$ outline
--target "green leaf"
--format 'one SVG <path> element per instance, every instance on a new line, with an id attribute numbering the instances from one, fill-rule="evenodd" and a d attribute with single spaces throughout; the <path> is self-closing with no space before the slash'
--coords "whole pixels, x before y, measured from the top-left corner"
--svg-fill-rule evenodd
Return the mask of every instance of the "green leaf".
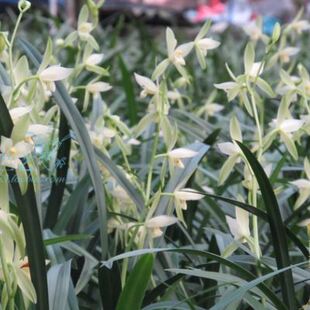
<path id="1" fill-rule="evenodd" d="M 71 280 L 70 274 L 71 268 L 71 260 L 64 263 L 52 266 L 49 270 L 48 273 L 49 302 L 50 308 L 52 310 L 66 310 L 66 306 L 68 297 L 70 280 Z"/>
<path id="2" fill-rule="evenodd" d="M 68 235 L 56 237 L 54 238 L 44 239 L 44 244 L 45 246 L 52 245 L 69 241 L 74 241 L 87 240 L 92 238 L 92 236 L 91 235 L 83 234 L 71 234 L 73 235 Z"/>
<path id="3" fill-rule="evenodd" d="M 152 273 L 154 258 L 152 254 L 146 254 L 140 258 L 134 267 L 129 276 L 126 282 L 123 290 L 121 294 L 117 305 L 116 310 L 129 310 L 127 309 L 137 310 L 141 308 L 142 303 L 146 289 Z"/>
<path id="4" fill-rule="evenodd" d="M 61 215 L 56 223 L 54 227 L 54 232 L 59 234 L 66 229 L 67 226 L 70 220 L 74 214 L 78 209 L 82 209 L 84 208 L 80 208 L 80 205 L 86 204 L 88 192 L 89 192 L 90 182 L 91 184 L 90 179 L 88 174 L 82 178 L 76 186 L 65 205 L 62 208 Z"/>
<path id="5" fill-rule="evenodd" d="M 248 281 L 251 281 L 257 278 L 256 276 L 239 265 L 231 261 L 213 253 L 208 252 L 189 248 L 188 246 L 183 248 L 174 249 L 168 248 L 162 248 L 142 249 L 124 253 L 116 256 L 112 258 L 107 261 L 102 262 L 103 266 L 110 268 L 112 267 L 114 262 L 123 259 L 151 253 L 168 252 L 184 254 L 185 256 L 189 255 L 200 256 L 208 258 L 215 261 L 236 271 L 239 276 Z M 280 299 L 265 285 L 265 284 L 261 283 L 257 285 L 277 308 L 277 310 L 282 310 L 287 309 Z"/>
<path id="6" fill-rule="evenodd" d="M 200 192 L 203 194 L 207 197 L 214 198 L 214 199 L 226 202 L 229 204 L 239 207 L 260 218 L 266 221 L 270 220 L 269 219 L 268 214 L 261 210 L 257 208 L 242 202 L 234 200 L 224 197 L 216 195 L 209 194 L 204 192 Z M 287 227 L 285 227 L 285 228 L 287 235 L 291 240 L 299 249 L 302 252 L 306 259 L 309 257 L 309 252 L 307 249 L 294 233 Z M 288 223 L 291 219 L 292 218 L 296 216 L 300 212 L 292 213 L 292 217 L 290 217 L 283 223 Z M 306 204 L 302 207 L 306 208 L 308 204 Z"/>
<path id="7" fill-rule="evenodd" d="M 63 113 L 60 113 L 60 118 L 58 136 L 58 147 L 57 154 L 55 162 L 56 174 L 55 178 L 53 180 L 48 202 L 44 224 L 44 228 L 53 228 L 57 222 L 58 214 L 60 210 L 65 188 L 68 170 L 69 166 L 69 162 L 71 143 L 70 129 L 69 128 L 68 123 Z"/>
<path id="8" fill-rule="evenodd" d="M 121 71 L 122 77 L 122 85 L 126 95 L 127 101 L 127 106 L 128 116 L 130 123 L 131 127 L 137 123 L 138 119 L 137 115 L 138 111 L 137 103 L 135 99 L 134 90 L 134 89 L 130 73 L 122 57 L 120 55 L 119 58 L 119 66 Z"/>
<path id="9" fill-rule="evenodd" d="M 143 306 L 149 305 L 149 304 L 157 299 L 157 298 L 162 296 L 173 284 L 177 282 L 183 278 L 183 276 L 182 274 L 178 274 L 176 275 L 171 277 L 162 283 L 161 283 L 149 292 L 147 292 L 144 298 L 143 302 Z"/>
<path id="10" fill-rule="evenodd" d="M 283 273 L 289 271 L 291 272 L 291 269 L 298 266 L 305 264 L 304 262 L 298 264 L 286 267 L 267 274 L 256 279 L 244 285 L 243 285 L 237 289 L 224 295 L 218 303 L 213 307 L 209 310 L 219 310 L 226 309 L 227 306 L 232 303 L 242 300 L 242 299 L 247 292 L 248 291 L 254 288 L 259 284 L 275 276 Z M 297 309 L 295 308 L 288 308 L 291 309 Z"/>
<path id="11" fill-rule="evenodd" d="M 104 266 L 100 267 L 98 273 L 99 287 L 102 304 L 104 309 L 115 309 L 121 292 L 121 286 L 120 273 L 119 269 L 118 264 L 113 264 L 112 270 Z"/>
<path id="12" fill-rule="evenodd" d="M 290 261 L 286 236 L 285 226 L 282 219 L 279 206 L 274 192 L 267 176 L 265 172 L 253 154 L 242 143 L 237 141 L 238 144 L 252 169 L 260 188 L 264 204 L 268 215 L 272 241 L 278 269 L 281 269 L 290 266 Z M 283 300 L 287 304 L 289 309 L 296 309 L 294 287 L 293 279 L 291 270 L 287 268 L 280 276 Z"/>

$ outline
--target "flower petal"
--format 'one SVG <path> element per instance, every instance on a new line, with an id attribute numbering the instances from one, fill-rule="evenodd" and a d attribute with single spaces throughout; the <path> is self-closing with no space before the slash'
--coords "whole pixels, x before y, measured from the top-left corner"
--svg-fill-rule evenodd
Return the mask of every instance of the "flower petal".
<path id="1" fill-rule="evenodd" d="M 172 150 L 169 153 L 168 151 L 168 156 L 173 159 L 182 158 L 191 158 L 197 155 L 198 153 L 198 152 L 185 148 L 179 148 Z"/>
<path id="2" fill-rule="evenodd" d="M 300 129 L 302 126 L 304 122 L 304 120 L 292 119 L 287 119 L 289 120 L 284 120 L 280 125 L 280 130 L 284 131 L 286 133 L 291 133 L 296 131 Z"/>
<path id="3" fill-rule="evenodd" d="M 202 199 L 204 196 L 205 195 L 201 194 L 193 189 L 189 188 L 184 188 L 182 189 L 174 192 L 174 194 L 175 198 L 185 201 L 198 200 Z"/>
<path id="4" fill-rule="evenodd" d="M 155 83 L 150 79 L 144 76 L 140 75 L 136 73 L 134 73 L 134 74 L 136 81 L 139 85 L 141 87 L 151 93 L 154 94 L 156 93 L 158 89 Z"/>
<path id="5" fill-rule="evenodd" d="M 54 65 L 45 69 L 39 74 L 40 78 L 43 82 L 50 82 L 62 80 L 66 78 L 72 73 L 73 69 L 61 67 L 60 65 Z"/>
<path id="6" fill-rule="evenodd" d="M 100 53 L 96 53 L 91 55 L 86 59 L 85 64 L 88 65 L 92 66 L 93 65 L 97 65 L 101 63 L 103 59 L 104 55 L 105 54 Z"/>
<path id="7" fill-rule="evenodd" d="M 89 84 L 88 84 L 86 88 L 88 92 L 93 93 L 93 94 L 96 93 L 105 92 L 113 88 L 112 87 L 109 83 L 108 83 L 100 81 L 101 82 L 97 82 Z"/>
<path id="8" fill-rule="evenodd" d="M 226 155 L 232 155 L 236 154 L 240 152 L 240 150 L 238 146 L 231 142 L 225 142 L 223 143 L 219 143 L 218 145 L 220 152 Z"/>
<path id="9" fill-rule="evenodd" d="M 310 181 L 306 179 L 298 179 L 300 180 L 296 180 L 291 182 L 290 183 L 294 185 L 300 189 L 310 189 Z"/>
<path id="10" fill-rule="evenodd" d="M 161 215 L 152 218 L 147 221 L 146 220 L 145 226 L 149 228 L 155 228 L 166 227 L 175 224 L 178 220 L 176 217 L 172 216 L 165 215 Z"/>

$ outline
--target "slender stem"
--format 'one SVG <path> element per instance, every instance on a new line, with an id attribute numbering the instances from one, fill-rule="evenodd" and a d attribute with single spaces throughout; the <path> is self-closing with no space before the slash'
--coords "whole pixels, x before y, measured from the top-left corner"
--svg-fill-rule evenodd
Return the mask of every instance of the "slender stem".
<path id="1" fill-rule="evenodd" d="M 151 159 L 150 159 L 148 175 L 147 179 L 146 192 L 146 204 L 147 206 L 150 198 L 151 191 L 151 187 L 153 172 L 154 165 L 157 148 L 158 144 L 159 136 L 159 129 L 157 128 L 152 148 Z"/>
<path id="2" fill-rule="evenodd" d="M 250 86 L 249 90 L 251 97 L 251 102 L 255 121 L 257 129 L 258 135 L 259 146 L 257 155 L 257 159 L 260 160 L 263 150 L 263 143 L 262 130 L 260 124 L 259 118 L 254 95 L 253 91 Z M 257 216 L 253 216 L 252 219 L 253 228 L 254 242 L 255 253 L 258 260 L 259 262 L 261 256 L 260 251 L 259 240 L 258 225 L 258 221 Z M 257 188 L 255 178 L 253 175 L 252 190 L 252 203 L 254 207 L 257 207 Z"/>
<path id="3" fill-rule="evenodd" d="M 2 271 L 4 276 L 4 278 L 6 285 L 5 285 L 7 290 L 8 298 L 9 309 L 12 310 L 14 310 L 14 296 L 12 290 L 11 292 L 11 288 L 10 277 L 8 267 L 5 260 L 3 250 L 3 245 L 2 238 L 0 235 L 0 258 L 2 267 Z"/>
<path id="4" fill-rule="evenodd" d="M 36 75 L 32 76 L 31 76 L 21 81 L 14 89 L 10 97 L 9 104 L 9 108 L 12 105 L 14 98 L 15 95 L 20 89 L 24 84 L 32 80 L 37 80 L 40 78 Z"/>
<path id="5" fill-rule="evenodd" d="M 9 67 L 11 78 L 12 84 L 14 87 L 15 81 L 15 80 L 13 72 L 13 47 L 16 36 L 17 31 L 23 15 L 22 11 L 18 17 L 15 26 L 11 39 L 9 46 Z"/>

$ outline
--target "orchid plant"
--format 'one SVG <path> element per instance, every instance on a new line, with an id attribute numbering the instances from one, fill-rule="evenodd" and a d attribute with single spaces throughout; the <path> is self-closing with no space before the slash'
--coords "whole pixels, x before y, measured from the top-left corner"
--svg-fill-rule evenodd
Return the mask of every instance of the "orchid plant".
<path id="1" fill-rule="evenodd" d="M 1 29 L 0 38 L 0 275 L 1 307 L 5 309 L 70 309 L 94 308 L 113 309 L 218 309 L 295 309 L 307 303 L 306 297 L 309 273 L 305 267 L 309 253 L 306 245 L 309 229 L 310 168 L 307 150 L 310 131 L 310 80 L 307 63 L 302 61 L 309 24 L 299 13 L 289 25 L 276 24 L 270 37 L 263 33 L 261 19 L 244 29 L 246 44 L 238 44 L 226 27 L 215 28 L 207 21 L 195 35 L 181 35 L 169 27 L 159 35 L 155 48 L 150 51 L 151 41 L 140 26 L 126 39 L 119 33 L 123 20 L 114 28 L 100 28 L 99 13 L 103 1 L 86 0 L 81 9 L 75 28 L 55 24 L 59 29 L 48 38 L 40 35 L 31 43 L 32 34 L 21 26 L 31 7 L 30 1 L 19 0 L 19 14 L 12 29 Z M 242 61 L 237 47 L 244 53 Z"/>

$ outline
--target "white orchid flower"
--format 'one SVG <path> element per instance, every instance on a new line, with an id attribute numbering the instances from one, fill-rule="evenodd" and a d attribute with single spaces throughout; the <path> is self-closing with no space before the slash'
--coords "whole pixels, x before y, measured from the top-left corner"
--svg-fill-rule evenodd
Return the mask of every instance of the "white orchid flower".
<path id="1" fill-rule="evenodd" d="M 218 143 L 218 147 L 221 153 L 222 153 L 229 156 L 238 155 L 241 153 L 239 146 L 231 142 L 225 142 L 221 143 Z"/>
<path id="2" fill-rule="evenodd" d="M 210 50 L 217 48 L 221 43 L 217 41 L 210 38 L 205 38 L 201 39 L 196 41 L 198 42 L 195 42 L 196 47 L 202 52 L 203 56 L 207 56 L 207 51 Z"/>
<path id="3" fill-rule="evenodd" d="M 189 188 L 184 188 L 174 192 L 174 196 L 176 204 L 177 204 L 182 208 L 180 209 L 186 210 L 187 208 L 187 201 L 194 201 L 202 199 L 205 196 L 193 189 Z"/>
<path id="4" fill-rule="evenodd" d="M 157 94 L 159 91 L 159 89 L 157 85 L 150 79 L 144 76 L 134 73 L 135 79 L 138 84 L 142 89 L 141 94 L 140 92 L 140 97 L 144 98 L 145 97 L 149 95 L 153 96 Z"/>
<path id="5" fill-rule="evenodd" d="M 95 94 L 99 94 L 99 93 L 108 91 L 113 88 L 112 87 L 110 84 L 105 82 L 100 81 L 98 82 L 91 83 L 86 86 L 86 90 L 90 93 Z"/>
<path id="6" fill-rule="evenodd" d="M 92 143 L 98 147 L 102 146 L 105 143 L 103 142 L 107 142 L 107 143 L 111 142 L 111 139 L 115 137 L 116 133 L 117 132 L 113 129 L 108 128 L 106 127 L 100 128 L 96 127 L 96 128 L 92 130 L 90 128 L 89 133 Z M 87 126 L 88 128 L 90 127 L 88 126 Z"/>
<path id="7" fill-rule="evenodd" d="M 240 83 L 235 82 L 231 81 L 227 81 L 227 82 L 213 84 L 218 89 L 223 90 L 226 92 L 228 100 L 231 101 L 237 96 L 243 92 L 244 92 L 243 87 L 244 86 Z"/>
<path id="8" fill-rule="evenodd" d="M 2 136 L 1 139 L 0 150 L 2 154 L 0 155 L 1 157 L 0 164 L 3 166 L 9 167 L 15 169 L 17 169 L 19 165 L 22 165 L 20 158 L 24 157 L 28 155 L 33 151 L 34 147 L 33 143 L 28 143 L 24 141 L 21 141 L 15 144 L 14 144 L 12 140 L 8 138 Z"/>
<path id="9" fill-rule="evenodd" d="M 141 144 L 141 142 L 137 139 L 133 138 L 129 138 L 129 140 L 126 136 L 126 140 L 125 143 L 129 145 L 133 145 L 136 146 Z"/>
<path id="10" fill-rule="evenodd" d="M 167 94 L 168 99 L 172 100 L 170 101 L 175 101 L 181 98 L 181 94 L 176 90 L 172 91 L 168 91 Z"/>
<path id="11" fill-rule="evenodd" d="M 53 65 L 43 70 L 38 74 L 39 78 L 42 83 L 44 89 L 47 96 L 51 96 L 51 95 L 56 89 L 55 81 L 59 81 L 65 79 L 72 73 L 73 69 L 61 67 L 60 65 Z"/>
<path id="12" fill-rule="evenodd" d="M 253 78 L 255 78 L 261 75 L 263 71 L 264 67 L 261 62 L 254 62 L 249 71 L 245 73 L 250 77 Z"/>
<path id="13" fill-rule="evenodd" d="M 287 149 L 292 156 L 293 158 L 297 160 L 298 156 L 297 150 L 294 141 L 293 137 L 293 133 L 297 132 L 303 125 L 304 124 L 304 120 L 294 119 L 285 119 L 279 115 L 278 114 L 278 118 L 272 120 L 271 125 L 274 129 L 273 131 L 272 131 L 268 134 L 269 138 L 268 137 L 269 142 L 265 144 L 267 145 L 266 147 L 270 144 L 270 140 L 272 143 L 271 137 L 274 137 L 275 133 L 279 133 L 281 138 L 283 141 Z"/>
<path id="14" fill-rule="evenodd" d="M 298 21 L 293 21 L 293 22 L 289 24 L 289 27 L 295 31 L 296 31 L 297 34 L 301 34 L 301 33 L 310 29 L 310 24 L 308 20 L 296 20 Z"/>
<path id="15" fill-rule="evenodd" d="M 223 110 L 224 108 L 224 106 L 216 103 L 207 103 L 204 108 L 204 109 L 206 113 L 206 115 L 211 116 L 215 116 L 213 115 Z"/>
<path id="16" fill-rule="evenodd" d="M 229 227 L 231 233 L 234 237 L 235 240 L 238 240 L 245 243 L 250 236 L 249 219 L 249 213 L 246 211 L 240 208 L 236 208 L 235 212 L 236 214 L 236 218 L 233 218 L 229 216 L 226 216 L 226 220 Z"/>
<path id="17" fill-rule="evenodd" d="M 174 166 L 181 168 L 184 168 L 184 163 L 183 165 L 182 159 L 190 158 L 195 157 L 198 153 L 198 152 L 185 148 L 178 148 L 172 150 L 167 153 L 168 157 L 172 162 Z"/>
<path id="18" fill-rule="evenodd" d="M 294 119 L 278 120 L 280 119 L 273 119 L 272 122 L 272 126 L 273 126 L 281 132 L 287 134 L 293 133 L 294 132 L 300 129 L 304 123 L 304 120 Z"/>
<path id="19" fill-rule="evenodd" d="M 183 44 L 179 46 L 177 46 L 177 41 L 174 34 L 172 30 L 168 27 L 166 31 L 166 38 L 168 54 L 168 57 L 169 61 L 175 65 L 185 66 L 185 60 L 184 58 L 189 54 L 192 49 L 194 45 L 194 43 L 192 42 Z"/>
<path id="20" fill-rule="evenodd" d="M 303 220 L 300 222 L 299 222 L 298 226 L 303 227 L 309 227 L 310 225 L 310 218 L 306 218 L 308 219 Z"/>
<path id="21" fill-rule="evenodd" d="M 247 24 L 246 24 L 244 28 L 243 29 L 248 36 L 249 36 L 252 41 L 257 41 L 261 39 L 264 39 L 265 37 L 262 30 L 260 26 L 258 26 L 256 22 L 252 22 Z"/>
<path id="22" fill-rule="evenodd" d="M 89 22 L 84 22 L 79 25 L 78 26 L 78 34 L 81 40 L 87 40 L 90 36 L 90 34 L 93 29 L 93 24 Z"/>
<path id="23" fill-rule="evenodd" d="M 159 215 L 150 219 L 145 222 L 145 227 L 151 230 L 152 237 L 155 238 L 162 236 L 163 232 L 161 229 L 161 228 L 169 226 L 175 224 L 178 220 L 176 217 L 172 216 L 163 215 Z"/>
<path id="24" fill-rule="evenodd" d="M 278 56 L 281 62 L 284 63 L 289 63 L 290 61 L 290 57 L 295 55 L 299 53 L 300 49 L 296 47 L 286 47 L 278 52 Z"/>
<path id="25" fill-rule="evenodd" d="M 301 206 L 310 196 L 310 164 L 308 158 L 305 158 L 304 163 L 304 169 L 307 178 L 303 178 L 290 182 L 293 185 L 297 187 L 299 192 L 299 196 L 298 199 L 297 199 L 294 207 L 297 208 Z"/>

